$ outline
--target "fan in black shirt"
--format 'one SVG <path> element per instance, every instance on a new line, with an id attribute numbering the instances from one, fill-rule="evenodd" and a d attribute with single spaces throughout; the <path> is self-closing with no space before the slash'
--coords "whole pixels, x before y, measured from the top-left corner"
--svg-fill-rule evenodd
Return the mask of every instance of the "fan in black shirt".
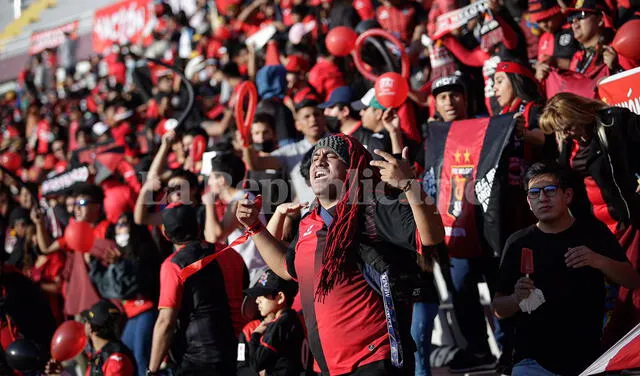
<path id="1" fill-rule="evenodd" d="M 533 366 L 539 371 L 541 366 L 548 374 L 577 375 L 601 353 L 600 345 L 605 295 L 605 278 L 626 286 L 639 286 L 640 278 L 630 265 L 613 235 L 601 224 L 594 220 L 575 220 L 567 209 L 574 192 L 567 186 L 565 176 L 558 166 L 539 163 L 533 165 L 527 173 L 528 201 L 531 209 L 538 220 L 537 224 L 516 232 L 507 241 L 500 268 L 498 285 L 493 304 L 495 314 L 500 318 L 513 317 L 515 325 L 515 346 L 513 376 L 531 374 Z M 521 311 L 519 303 L 535 289 L 542 290 L 546 301 L 530 314 Z M 520 271 L 522 248 L 531 248 L 533 256 L 533 271 L 528 278 Z"/>

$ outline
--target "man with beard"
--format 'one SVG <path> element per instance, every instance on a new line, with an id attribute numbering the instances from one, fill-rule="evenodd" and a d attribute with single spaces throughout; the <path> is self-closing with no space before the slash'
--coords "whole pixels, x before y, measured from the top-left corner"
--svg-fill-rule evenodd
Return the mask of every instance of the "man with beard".
<path id="1" fill-rule="evenodd" d="M 393 341 L 389 340 L 382 297 L 366 280 L 365 274 L 359 266 L 368 255 L 392 249 L 395 256 L 414 255 L 413 251 L 424 252 L 443 241 L 444 233 L 442 223 L 434 208 L 426 204 L 418 182 L 414 179 L 408 159 L 408 149 L 403 150 L 403 159 L 397 159 L 385 152 L 376 151 L 384 160 L 372 161 L 370 155 L 358 141 L 347 135 L 334 135 L 322 139 L 314 146 L 310 174 L 311 185 L 316 198 L 308 213 L 301 219 L 296 237 L 288 248 L 274 237 L 259 223 L 260 208 L 253 200 L 245 199 L 238 204 L 237 214 L 239 221 L 246 226 L 264 259 L 273 271 L 285 280 L 298 280 L 309 340 L 316 364 L 315 370 L 328 374 L 369 375 L 410 375 L 412 370 L 397 368 L 391 365 Z M 380 181 L 405 193 L 408 205 L 397 198 L 378 202 L 373 196 L 375 188 Z M 379 172 L 370 170 L 369 165 L 379 168 Z M 433 299 L 437 299 L 432 280 Z M 408 268 L 412 265 L 408 263 L 401 266 Z"/>

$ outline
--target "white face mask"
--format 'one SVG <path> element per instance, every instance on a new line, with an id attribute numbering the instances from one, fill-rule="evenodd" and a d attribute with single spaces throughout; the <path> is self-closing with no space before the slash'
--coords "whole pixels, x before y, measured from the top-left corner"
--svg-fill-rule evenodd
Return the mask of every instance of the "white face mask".
<path id="1" fill-rule="evenodd" d="M 116 234 L 115 239 L 117 245 L 121 247 L 123 247 L 127 246 L 129 242 L 130 234 L 126 233 L 127 234 Z"/>

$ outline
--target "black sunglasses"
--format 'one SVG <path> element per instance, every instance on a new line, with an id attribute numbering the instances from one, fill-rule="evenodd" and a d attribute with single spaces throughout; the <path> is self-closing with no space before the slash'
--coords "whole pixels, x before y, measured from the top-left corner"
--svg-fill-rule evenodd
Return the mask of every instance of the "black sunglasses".
<path id="1" fill-rule="evenodd" d="M 168 186 L 166 189 L 167 194 L 171 194 L 176 192 L 180 192 L 182 188 L 180 185 L 175 185 L 173 186 Z"/>
<path id="2" fill-rule="evenodd" d="M 79 199 L 81 200 L 77 200 L 74 202 L 74 206 L 76 206 L 83 207 L 88 205 L 94 203 L 93 201 L 84 199 Z"/>
<path id="3" fill-rule="evenodd" d="M 545 196 L 549 198 L 553 197 L 557 194 L 558 190 L 560 187 L 556 185 L 547 185 L 549 186 L 541 187 L 537 187 L 529 188 L 527 192 L 527 197 L 531 199 L 535 199 L 539 198 L 542 191 L 544 191 Z"/>
<path id="4" fill-rule="evenodd" d="M 578 11 L 580 12 L 571 13 L 567 18 L 568 23 L 572 23 L 575 19 L 579 21 L 584 19 L 592 15 L 595 15 L 595 13 L 584 11 Z"/>

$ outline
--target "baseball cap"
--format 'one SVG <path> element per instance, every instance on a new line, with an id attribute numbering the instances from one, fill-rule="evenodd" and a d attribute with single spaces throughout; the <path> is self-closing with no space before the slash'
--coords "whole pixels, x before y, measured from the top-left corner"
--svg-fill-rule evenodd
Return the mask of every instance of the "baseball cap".
<path id="1" fill-rule="evenodd" d="M 352 102 L 353 97 L 353 93 L 352 89 L 348 86 L 341 86 L 334 89 L 331 93 L 328 101 L 327 101 L 317 106 L 322 109 L 326 108 L 331 107 L 337 104 L 348 104 Z"/>
<path id="2" fill-rule="evenodd" d="M 372 88 L 359 100 L 351 102 L 350 106 L 356 111 L 359 111 L 364 109 L 370 106 L 371 105 L 371 101 L 375 98 L 375 89 Z"/>
<path id="3" fill-rule="evenodd" d="M 562 13 L 569 14 L 583 11 L 593 13 L 600 13 L 606 8 L 605 5 L 597 0 L 577 0 L 573 8 L 565 8 Z"/>
<path id="4" fill-rule="evenodd" d="M 440 93 L 447 91 L 456 91 L 465 92 L 465 87 L 461 75 L 457 74 L 453 74 L 455 75 L 444 76 L 437 79 L 433 82 L 431 89 L 432 95 L 436 96 Z"/>
<path id="5" fill-rule="evenodd" d="M 165 208 L 161 213 L 162 221 L 164 228 L 164 232 L 171 241 L 178 242 L 183 242 L 197 240 L 199 230 L 199 225 L 197 220 L 198 216 L 195 206 L 178 203 L 172 203 Z"/>
<path id="6" fill-rule="evenodd" d="M 111 302 L 103 299 L 98 302 L 92 306 L 89 310 L 83 312 L 82 316 L 86 321 L 92 325 L 99 326 L 105 326 L 111 323 L 117 322 L 120 318 L 121 314 L 120 310 Z"/>
<path id="7" fill-rule="evenodd" d="M 561 9 L 556 0 L 528 0 L 528 13 L 530 17 L 531 21 L 536 22 L 546 19 L 555 15 L 561 13 Z"/>
<path id="8" fill-rule="evenodd" d="M 268 268 L 267 270 L 263 272 L 257 282 L 250 288 L 245 290 L 244 293 L 249 296 L 254 297 L 275 295 L 279 292 L 283 292 L 288 297 L 294 296 L 298 290 L 297 282 L 284 280 Z"/>

